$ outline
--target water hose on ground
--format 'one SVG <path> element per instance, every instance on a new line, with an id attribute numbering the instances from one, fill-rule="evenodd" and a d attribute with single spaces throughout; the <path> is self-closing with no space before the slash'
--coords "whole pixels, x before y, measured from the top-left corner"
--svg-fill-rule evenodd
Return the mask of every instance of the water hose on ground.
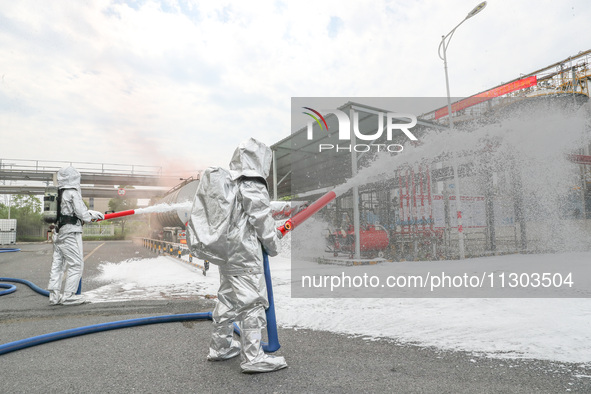
<path id="1" fill-rule="evenodd" d="M 187 321 L 194 320 L 212 320 L 211 311 L 202 313 L 196 313 L 150 317 L 119 321 L 88 326 L 46 334 L 0 345 L 0 355 L 33 346 L 71 337 L 104 331 L 150 324 Z M 263 251 L 264 272 L 266 283 L 269 305 L 266 311 L 267 319 L 267 329 L 268 343 L 263 343 L 263 350 L 267 352 L 274 352 L 280 348 L 278 340 L 276 320 L 268 255 Z M 314 202 L 304 210 L 295 215 L 278 229 L 282 235 L 285 235 L 336 198 L 335 191 L 330 191 Z M 42 295 L 48 296 L 49 293 L 30 282 L 25 280 L 12 278 L 0 278 L 0 280 L 23 283 Z M 105 215 L 105 220 L 135 214 L 135 210 L 129 210 Z M 0 288 L 10 288 L 5 292 L 0 292 L 1 296 L 15 291 L 15 286 L 0 284 Z M 13 252 L 20 251 L 20 249 L 0 249 L 0 252 Z M 240 328 L 234 323 L 234 331 L 240 336 Z"/>
<path id="2" fill-rule="evenodd" d="M 68 338 L 105 331 L 151 324 L 175 322 L 181 322 L 193 320 L 211 320 L 211 312 L 205 312 L 201 313 L 196 313 L 148 317 L 118 321 L 87 326 L 50 333 L 8 343 L 0 345 L 0 355 L 30 347 Z"/>
<path id="3" fill-rule="evenodd" d="M 25 284 L 26 285 L 39 294 L 47 297 L 49 296 L 49 292 L 48 291 L 43 289 L 31 282 L 27 280 L 15 278 L 0 277 L 0 281 L 3 282 L 12 282 L 16 283 Z M 11 285 L 4 285 L 7 286 L 11 286 L 16 288 L 15 286 Z M 3 294 L 0 293 L 0 295 L 5 295 Z M 0 286 L 2 285 L 1 283 Z"/>
<path id="4" fill-rule="evenodd" d="M 22 249 L 14 248 L 0 248 L 0 253 L 9 252 L 17 252 L 21 250 Z"/>
<path id="5" fill-rule="evenodd" d="M 202 312 L 200 313 L 194 313 L 148 317 L 103 323 L 55 332 L 28 338 L 0 345 L 0 355 L 27 348 L 67 338 L 100 332 L 124 328 L 153 324 L 190 321 L 197 320 L 212 320 L 212 312 Z M 267 329 L 268 343 L 262 342 L 263 351 L 271 353 L 277 351 L 280 347 L 278 340 L 276 320 L 275 316 L 274 303 L 268 258 L 267 254 L 263 251 L 264 263 L 264 270 L 267 287 L 269 306 L 266 312 L 267 316 Z M 0 281 L 7 281 L 25 284 L 38 293 L 43 295 L 48 296 L 49 292 L 40 288 L 31 282 L 26 280 L 14 278 L 0 278 Z M 0 295 L 9 294 L 17 290 L 14 285 L 0 284 L 0 288 L 8 288 L 8 290 L 0 292 Z M 234 323 L 234 331 L 240 336 L 240 328 Z M 21 251 L 19 249 L 11 251 Z"/>
<path id="6" fill-rule="evenodd" d="M 16 286 L 7 284 L 0 283 L 0 288 L 8 289 L 6 290 L 0 291 L 0 296 L 12 293 L 12 292 L 16 291 Z M 5 278 L 0 278 L 0 280 L 4 279 Z"/>

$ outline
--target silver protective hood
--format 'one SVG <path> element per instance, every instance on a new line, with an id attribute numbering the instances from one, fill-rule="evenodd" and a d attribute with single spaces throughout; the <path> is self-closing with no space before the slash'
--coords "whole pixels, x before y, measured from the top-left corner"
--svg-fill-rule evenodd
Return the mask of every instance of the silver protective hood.
<path id="1" fill-rule="evenodd" d="M 59 169 L 57 175 L 58 189 L 75 189 L 81 192 L 80 183 L 81 175 L 74 167 L 70 166 Z"/>
<path id="2" fill-rule="evenodd" d="M 265 180 L 269 175 L 272 159 L 272 153 L 271 149 L 261 142 L 253 138 L 249 138 L 248 140 L 242 142 L 235 151 L 230 162 L 230 173 L 233 179 L 235 180 L 243 176 L 250 177 L 260 177 Z"/>

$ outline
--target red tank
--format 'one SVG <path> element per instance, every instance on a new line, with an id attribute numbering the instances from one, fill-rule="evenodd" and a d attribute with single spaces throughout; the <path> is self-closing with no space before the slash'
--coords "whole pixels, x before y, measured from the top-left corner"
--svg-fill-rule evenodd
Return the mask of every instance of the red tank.
<path id="1" fill-rule="evenodd" d="M 382 256 L 384 250 L 386 250 L 389 244 L 389 236 L 387 231 L 382 226 L 376 225 L 369 225 L 360 227 L 360 250 L 362 254 L 372 256 Z M 331 234 L 330 238 L 333 244 L 332 247 L 333 254 L 337 257 L 339 253 L 344 253 L 353 254 L 355 250 L 355 234 L 353 226 L 349 226 L 348 230 L 338 230 Z"/>
<path id="2" fill-rule="evenodd" d="M 381 251 L 385 250 L 389 244 L 389 238 L 388 233 L 382 226 L 369 225 L 364 228 L 362 227 L 360 230 L 360 249 L 362 252 Z M 352 229 L 351 232 L 354 236 L 354 232 Z"/>

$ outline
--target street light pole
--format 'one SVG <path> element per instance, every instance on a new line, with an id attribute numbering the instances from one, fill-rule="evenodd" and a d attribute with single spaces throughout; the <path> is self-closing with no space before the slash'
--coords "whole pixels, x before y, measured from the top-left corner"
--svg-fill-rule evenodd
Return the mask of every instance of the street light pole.
<path id="1" fill-rule="evenodd" d="M 452 113 L 451 99 L 448 74 L 447 58 L 446 54 L 447 48 L 455 31 L 461 24 L 481 11 L 486 7 L 487 3 L 486 1 L 480 3 L 457 25 L 446 35 L 443 36 L 438 50 L 439 56 L 444 62 L 444 67 L 446 84 L 449 130 L 453 132 L 454 128 Z M 458 237 L 459 259 L 465 259 L 465 251 L 462 214 L 460 197 L 461 198 L 458 169 L 459 169 L 457 153 L 453 154 L 452 162 L 454 173 L 454 185 L 456 197 L 457 222 L 458 230 Z"/>

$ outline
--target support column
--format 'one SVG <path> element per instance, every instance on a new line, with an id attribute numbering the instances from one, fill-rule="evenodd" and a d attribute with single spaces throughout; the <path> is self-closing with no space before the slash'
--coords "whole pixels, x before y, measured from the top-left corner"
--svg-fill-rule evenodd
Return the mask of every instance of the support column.
<path id="1" fill-rule="evenodd" d="M 360 259 L 360 229 L 359 206 L 359 190 L 358 186 L 354 186 L 352 190 L 353 196 L 353 217 L 354 223 L 355 245 L 355 252 L 354 256 L 356 259 Z M 357 153 L 353 147 L 354 147 L 356 143 L 356 139 L 355 134 L 353 130 L 354 124 L 354 111 L 351 107 L 350 112 L 350 124 L 351 148 L 352 146 L 351 154 L 352 176 L 354 178 L 357 174 Z"/>
<path id="2" fill-rule="evenodd" d="M 278 198 L 277 193 L 277 177 L 276 158 L 276 152 L 274 149 L 272 152 L 272 157 L 273 177 L 273 201 L 277 201 Z"/>
<path id="3" fill-rule="evenodd" d="M 526 226 L 523 202 L 523 191 L 521 175 L 521 172 L 515 162 L 517 159 L 513 158 L 511 167 L 513 186 L 513 197 L 515 218 L 516 224 L 519 224 L 520 232 L 520 250 L 524 253 L 527 249 L 527 237 Z"/>
<path id="4" fill-rule="evenodd" d="M 494 212 L 494 194 L 495 196 L 494 187 L 495 189 L 494 173 L 492 167 L 491 158 L 488 152 L 485 157 L 484 185 L 485 189 L 484 196 L 485 194 L 485 211 L 487 228 L 488 244 L 488 248 L 492 253 L 496 252 L 496 236 Z"/>
<path id="5" fill-rule="evenodd" d="M 460 185 L 459 166 L 459 161 L 458 159 L 459 153 L 455 152 L 457 153 L 453 153 L 453 164 L 455 188 L 456 202 L 456 211 L 458 230 L 458 241 L 459 259 L 465 259 L 465 254 L 464 235 L 463 230 L 462 209 Z"/>

